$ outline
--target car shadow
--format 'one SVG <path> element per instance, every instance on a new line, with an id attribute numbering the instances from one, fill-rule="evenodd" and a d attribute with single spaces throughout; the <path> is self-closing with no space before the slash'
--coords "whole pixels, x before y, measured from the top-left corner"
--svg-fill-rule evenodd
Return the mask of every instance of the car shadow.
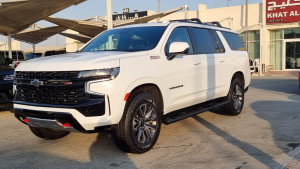
<path id="1" fill-rule="evenodd" d="M 271 168 L 275 166 L 280 166 L 280 164 L 275 161 L 270 155 L 264 152 L 258 148 L 246 142 L 240 140 L 234 137 L 223 130 L 214 125 L 213 124 L 198 116 L 194 116 L 193 118 L 198 122 L 214 133 L 218 136 L 225 140 L 227 142 L 231 144 L 236 147 L 237 147 L 241 150 L 254 158 L 258 161 L 267 166 Z M 213 109 L 219 114 L 220 112 L 222 112 L 217 109 Z"/>
<path id="2" fill-rule="evenodd" d="M 278 147 L 282 149 L 283 151 L 287 153 L 300 145 L 300 136 L 299 132 L 300 124 L 300 95 L 292 95 L 288 97 L 289 101 L 269 100 L 252 102 L 251 107 L 255 112 L 255 115 L 261 119 L 268 121 L 270 123 L 273 134 L 274 141 Z"/>
<path id="3" fill-rule="evenodd" d="M 300 94 L 298 78 L 293 76 L 279 76 L 275 79 L 271 77 L 256 77 L 252 78 L 250 87 L 252 88 L 270 91 L 285 93 L 290 94 Z M 287 85 L 287 84 L 291 84 L 292 85 Z"/>
<path id="4" fill-rule="evenodd" d="M 36 145 L 28 144 L 28 146 L 21 145 L 17 148 L 10 150 L 10 148 L 4 149 L 0 149 L 1 158 L 0 159 L 0 168 L 6 168 L 4 169 L 15 168 L 30 168 L 34 169 L 45 168 L 57 169 L 64 168 L 98 168 L 105 168 L 107 169 L 112 168 L 133 169 L 137 168 L 128 156 L 127 154 L 118 149 L 115 145 L 110 133 L 105 131 L 97 134 L 97 139 L 93 142 L 89 148 L 87 146 L 91 143 L 86 140 L 86 145 L 79 146 L 74 144 L 84 144 L 84 139 L 78 139 L 78 137 L 85 137 L 85 134 L 74 134 L 58 140 L 46 140 L 35 138 L 31 141 L 37 143 Z"/>

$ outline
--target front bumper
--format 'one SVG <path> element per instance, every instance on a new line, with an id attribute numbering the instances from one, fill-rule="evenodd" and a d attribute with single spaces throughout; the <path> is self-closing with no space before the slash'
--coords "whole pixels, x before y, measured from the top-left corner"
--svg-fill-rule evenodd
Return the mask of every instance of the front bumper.
<path id="1" fill-rule="evenodd" d="M 35 127 L 39 127 L 50 128 L 59 130 L 63 130 L 83 132 L 92 132 L 103 126 L 107 126 L 111 124 L 110 121 L 110 109 L 109 100 L 106 95 L 106 99 L 101 100 L 101 99 L 89 101 L 88 103 L 73 106 L 57 105 L 36 104 L 21 102 L 14 102 L 14 113 L 16 118 L 25 124 Z"/>

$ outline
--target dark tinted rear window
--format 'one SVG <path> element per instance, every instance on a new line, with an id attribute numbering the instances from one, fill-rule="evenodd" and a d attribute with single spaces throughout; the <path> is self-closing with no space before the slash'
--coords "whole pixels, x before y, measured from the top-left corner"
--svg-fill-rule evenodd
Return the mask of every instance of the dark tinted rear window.
<path id="1" fill-rule="evenodd" d="M 244 51 L 245 49 L 244 45 L 241 40 L 238 34 L 227 32 L 222 32 L 222 34 L 226 40 L 231 49 L 231 50 Z"/>
<path id="2" fill-rule="evenodd" d="M 18 52 L 18 59 L 20 60 L 24 60 L 24 54 L 22 52 Z"/>

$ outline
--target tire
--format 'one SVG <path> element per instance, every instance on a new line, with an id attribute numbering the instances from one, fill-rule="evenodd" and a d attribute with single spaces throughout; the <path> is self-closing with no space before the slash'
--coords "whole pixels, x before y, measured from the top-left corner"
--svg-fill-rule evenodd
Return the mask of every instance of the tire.
<path id="1" fill-rule="evenodd" d="M 149 151 L 155 144 L 158 138 L 160 132 L 162 120 L 160 111 L 158 109 L 158 103 L 152 95 L 148 93 L 137 93 L 130 98 L 126 107 L 122 118 L 119 124 L 115 125 L 113 129 L 114 137 L 117 146 L 122 150 L 126 152 L 137 153 L 143 153 Z"/>
<path id="2" fill-rule="evenodd" d="M 38 137 L 48 140 L 52 140 L 57 139 L 64 137 L 70 133 L 71 132 L 66 131 L 62 131 L 56 130 L 45 128 L 40 128 L 29 126 L 30 129 L 32 133 Z"/>
<path id="3" fill-rule="evenodd" d="M 234 78 L 231 83 L 230 89 L 228 94 L 227 97 L 228 101 L 229 99 L 229 103 L 225 105 L 224 104 L 223 110 L 225 113 L 226 114 L 234 116 L 236 116 L 240 114 L 243 108 L 244 102 L 244 87 L 242 84 L 241 80 L 238 78 Z"/>

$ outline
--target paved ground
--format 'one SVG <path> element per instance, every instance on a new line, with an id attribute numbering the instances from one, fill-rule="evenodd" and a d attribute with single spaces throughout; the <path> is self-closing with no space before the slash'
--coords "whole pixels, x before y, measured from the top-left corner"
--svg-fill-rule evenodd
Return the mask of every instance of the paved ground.
<path id="1" fill-rule="evenodd" d="M 15 119 L 11 113 L 7 112 L 0 112 L 0 168 L 50 168 L 48 169 L 58 168 L 169 168 L 242 169 L 246 168 L 253 169 L 273 168 L 275 167 L 284 168 L 282 162 L 290 156 L 290 152 L 300 145 L 300 92 L 298 85 L 297 77 L 289 76 L 269 76 L 267 77 L 253 77 L 251 87 L 246 95 L 246 101 L 242 114 L 236 117 L 222 115 L 221 111 L 218 109 L 195 116 L 168 126 L 164 125 L 161 132 L 159 139 L 155 147 L 150 152 L 139 155 L 122 153 L 114 144 L 110 134 L 108 132 L 104 132 L 97 134 L 87 134 L 73 133 L 59 140 L 49 141 L 40 139 L 32 135 L 27 126 L 23 125 Z M 299 159 L 295 158 L 295 162 L 299 163 Z"/>

